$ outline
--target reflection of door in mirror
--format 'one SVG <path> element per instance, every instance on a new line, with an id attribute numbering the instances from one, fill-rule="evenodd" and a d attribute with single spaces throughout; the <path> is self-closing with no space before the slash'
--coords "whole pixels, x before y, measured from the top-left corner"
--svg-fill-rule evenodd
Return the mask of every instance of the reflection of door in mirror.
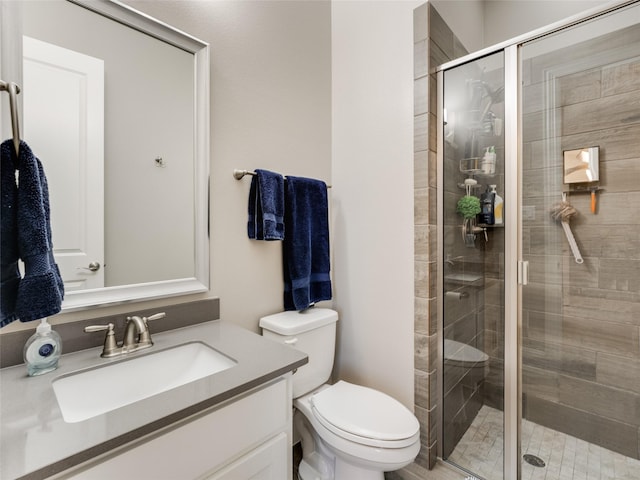
<path id="1" fill-rule="evenodd" d="M 25 36 L 23 40 L 23 69 L 24 97 L 24 135 L 35 152 L 41 152 L 41 159 L 49 181 L 54 252 L 67 291 L 104 287 L 104 186 L 104 64 L 103 60 Z"/>

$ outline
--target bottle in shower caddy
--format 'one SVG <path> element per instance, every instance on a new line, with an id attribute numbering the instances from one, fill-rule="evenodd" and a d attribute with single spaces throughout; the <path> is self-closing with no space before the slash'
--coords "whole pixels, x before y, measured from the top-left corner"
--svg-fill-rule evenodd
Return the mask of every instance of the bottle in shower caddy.
<path id="1" fill-rule="evenodd" d="M 497 225 L 503 225 L 504 221 L 504 202 L 502 197 L 497 194 L 496 189 L 497 185 L 490 185 L 491 193 L 493 194 L 493 202 L 494 224 Z"/>
<path id="2" fill-rule="evenodd" d="M 494 205 L 495 193 L 488 190 L 481 194 L 480 199 L 480 204 L 481 210 L 478 216 L 478 220 L 480 224 L 489 225 L 494 225 L 495 221 L 494 210 Z"/>
<path id="3" fill-rule="evenodd" d="M 495 174 L 496 162 L 495 146 L 491 146 L 486 148 L 484 155 L 481 161 L 481 169 L 483 174 L 487 175 L 491 175 Z"/>

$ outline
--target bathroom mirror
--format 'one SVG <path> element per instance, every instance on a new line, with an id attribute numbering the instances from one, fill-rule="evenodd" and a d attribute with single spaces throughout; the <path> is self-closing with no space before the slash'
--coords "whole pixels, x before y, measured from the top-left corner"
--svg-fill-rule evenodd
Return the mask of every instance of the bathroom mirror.
<path id="1" fill-rule="evenodd" d="M 49 183 L 55 256 L 66 285 L 63 312 L 101 305 L 207 291 L 209 283 L 208 185 L 209 181 L 209 45 L 125 5 L 107 0 L 35 0 L 27 2 L 9 2 L 7 9 L 14 18 L 2 17 L 4 58 L 7 44 L 12 46 L 12 54 L 22 60 L 8 69 L 3 61 L 3 75 L 22 86 L 22 136 L 43 163 Z M 11 42 L 4 42 L 11 33 Z"/>
<path id="2" fill-rule="evenodd" d="M 581 149 L 567 150 L 563 152 L 564 162 L 564 184 L 594 182 L 599 180 L 599 147 L 589 147 Z"/>

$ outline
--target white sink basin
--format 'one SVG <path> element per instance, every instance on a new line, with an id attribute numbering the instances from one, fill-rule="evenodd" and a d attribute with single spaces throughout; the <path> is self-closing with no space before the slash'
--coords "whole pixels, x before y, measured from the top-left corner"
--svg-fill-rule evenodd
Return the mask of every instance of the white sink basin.
<path id="1" fill-rule="evenodd" d="M 59 377 L 53 381 L 53 388 L 64 419 L 68 423 L 79 422 L 105 413 L 227 369 L 237 364 L 234 360 L 201 342 L 192 342 L 167 349 Z"/>

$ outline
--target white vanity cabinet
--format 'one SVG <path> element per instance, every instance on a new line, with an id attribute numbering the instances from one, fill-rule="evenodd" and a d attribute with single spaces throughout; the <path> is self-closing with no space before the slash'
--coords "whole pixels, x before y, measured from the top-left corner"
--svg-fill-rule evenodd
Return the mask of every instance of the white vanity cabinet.
<path id="1" fill-rule="evenodd" d="M 292 418 L 290 373 L 217 405 L 141 439 L 125 445 L 110 453 L 65 472 L 54 478 L 81 480 L 112 480 L 116 478 L 143 480 L 186 480 L 191 479 L 214 480 L 276 480 L 291 479 L 291 432 Z"/>

